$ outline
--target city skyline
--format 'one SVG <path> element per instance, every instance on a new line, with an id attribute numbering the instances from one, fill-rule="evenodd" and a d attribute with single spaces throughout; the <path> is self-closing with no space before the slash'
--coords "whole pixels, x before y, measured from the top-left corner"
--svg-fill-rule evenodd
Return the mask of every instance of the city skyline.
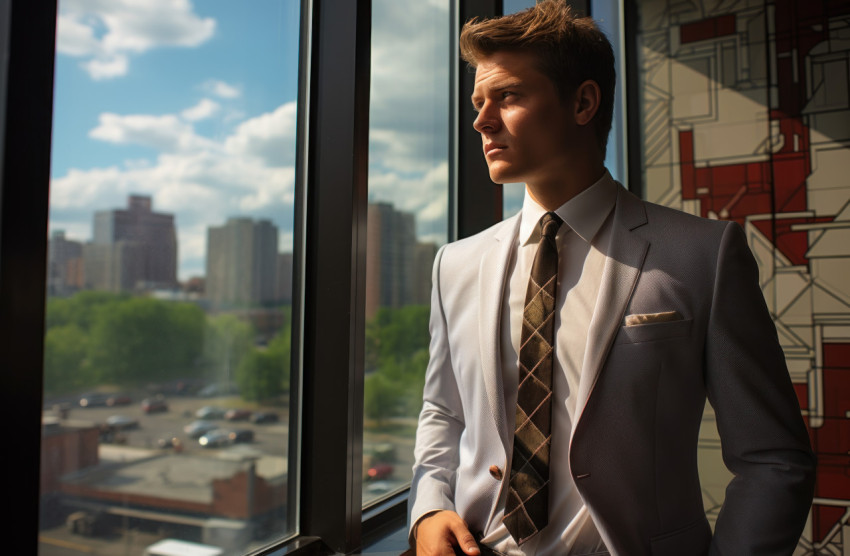
<path id="1" fill-rule="evenodd" d="M 92 235 L 86 241 L 67 236 L 63 230 L 52 230 L 49 238 L 47 294 L 52 295 L 69 295 L 81 290 L 144 291 L 197 288 L 198 279 L 204 284 L 198 292 L 216 308 L 257 305 L 291 300 L 293 252 L 279 250 L 277 226 L 269 220 L 230 215 L 224 222 L 207 225 L 204 255 L 204 272 L 171 282 L 174 270 L 167 270 L 180 251 L 174 214 L 157 212 L 152 197 L 129 194 L 125 208 L 96 209 L 91 213 Z M 438 247 L 434 242 L 420 241 L 415 232 L 417 225 L 415 214 L 396 209 L 392 203 L 376 202 L 368 205 L 366 316 L 371 319 L 379 307 L 396 308 L 412 304 L 427 304 L 430 297 L 430 272 Z"/>

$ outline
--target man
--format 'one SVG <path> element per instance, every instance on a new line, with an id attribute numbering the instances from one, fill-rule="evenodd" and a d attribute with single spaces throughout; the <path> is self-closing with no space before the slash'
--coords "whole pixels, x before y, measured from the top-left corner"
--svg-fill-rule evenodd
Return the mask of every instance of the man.
<path id="1" fill-rule="evenodd" d="M 614 72 L 611 45 L 588 18 L 575 18 L 560 1 L 546 0 L 529 10 L 497 19 L 466 23 L 461 36 L 462 55 L 476 70 L 473 101 L 490 176 L 495 183 L 524 182 L 527 188 L 521 214 L 441 250 L 434 264 L 430 355 L 418 432 L 410 506 L 411 540 L 419 556 L 489 552 L 514 555 L 611 555 L 792 554 L 812 500 L 814 460 L 774 328 L 759 288 L 757 268 L 738 224 L 705 220 L 641 201 L 614 182 L 602 165 L 613 106 Z M 697 439 L 706 396 L 714 407 L 726 464 L 733 474 L 713 536 L 704 512 L 697 468 Z"/>

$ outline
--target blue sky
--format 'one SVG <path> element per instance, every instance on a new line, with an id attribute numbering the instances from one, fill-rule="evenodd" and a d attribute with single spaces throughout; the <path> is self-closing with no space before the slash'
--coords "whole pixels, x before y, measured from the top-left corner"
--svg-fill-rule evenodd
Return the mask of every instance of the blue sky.
<path id="1" fill-rule="evenodd" d="M 297 0 L 144 0 L 60 0 L 57 44 L 50 230 L 64 229 L 69 240 L 89 241 L 93 212 L 125 207 L 128 194 L 151 194 L 155 211 L 175 213 L 178 232 L 179 277 L 183 279 L 204 273 L 207 227 L 222 225 L 229 216 L 268 218 L 280 228 L 279 250 L 291 250 L 292 233 L 299 8 Z M 390 202 L 400 210 L 415 213 L 420 239 L 445 242 L 447 224 L 448 50 L 448 0 L 375 0 L 373 9 L 370 129 L 369 200 Z"/>

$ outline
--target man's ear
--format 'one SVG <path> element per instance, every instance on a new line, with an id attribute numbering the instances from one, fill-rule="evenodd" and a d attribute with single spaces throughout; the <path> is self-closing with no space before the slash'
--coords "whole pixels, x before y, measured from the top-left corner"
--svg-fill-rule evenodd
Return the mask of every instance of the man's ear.
<path id="1" fill-rule="evenodd" d="M 574 97 L 575 101 L 575 120 L 578 125 L 585 125 L 591 122 L 599 108 L 601 100 L 601 90 L 598 84 L 592 80 L 586 80 L 578 86 Z"/>

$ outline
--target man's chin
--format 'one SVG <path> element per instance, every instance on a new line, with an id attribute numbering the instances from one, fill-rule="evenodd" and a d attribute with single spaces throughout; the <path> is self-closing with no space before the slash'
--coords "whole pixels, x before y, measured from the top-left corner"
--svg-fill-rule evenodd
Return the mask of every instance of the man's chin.
<path id="1" fill-rule="evenodd" d="M 491 168 L 489 172 L 490 178 L 493 183 L 498 184 L 515 183 L 513 182 L 519 181 L 515 179 L 507 172 L 495 170 Z"/>

